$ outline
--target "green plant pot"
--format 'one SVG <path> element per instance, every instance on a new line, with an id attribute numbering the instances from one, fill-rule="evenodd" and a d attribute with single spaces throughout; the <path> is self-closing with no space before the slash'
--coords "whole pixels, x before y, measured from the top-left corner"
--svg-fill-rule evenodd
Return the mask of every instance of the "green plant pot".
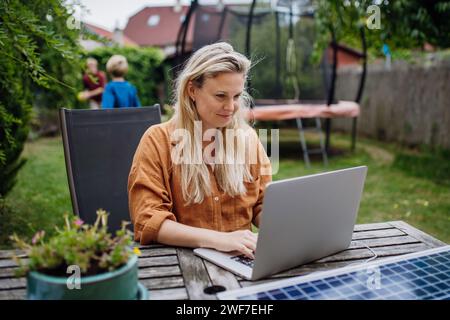
<path id="1" fill-rule="evenodd" d="M 128 260 L 127 264 L 116 270 L 93 276 L 80 277 L 80 288 L 68 289 L 67 280 L 73 276 L 69 273 L 67 277 L 57 277 L 46 275 L 35 271 L 29 273 L 27 279 L 27 298 L 31 300 L 97 300 L 124 300 L 147 299 L 147 290 L 138 285 L 138 259 L 135 254 Z"/>

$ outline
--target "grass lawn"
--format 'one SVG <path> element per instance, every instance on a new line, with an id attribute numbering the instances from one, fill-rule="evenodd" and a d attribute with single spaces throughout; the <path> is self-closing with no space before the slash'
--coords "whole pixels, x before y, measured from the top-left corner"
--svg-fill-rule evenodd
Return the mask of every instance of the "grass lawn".
<path id="1" fill-rule="evenodd" d="M 279 172 L 274 176 L 274 180 L 304 175 L 329 170 L 361 165 L 368 165 L 369 169 L 357 222 L 362 223 L 378 222 L 394 220 L 403 220 L 445 242 L 450 243 L 450 152 L 435 152 L 401 149 L 397 145 L 359 138 L 355 154 L 349 151 L 349 135 L 333 134 L 332 139 L 333 152 L 329 160 L 329 165 L 326 169 L 318 158 L 309 169 L 305 168 L 301 155 L 297 131 L 293 129 L 281 129 L 280 164 Z M 42 229 L 51 234 L 55 226 L 60 226 L 63 222 L 63 214 L 72 210 L 68 188 L 62 145 L 60 137 L 44 138 L 26 144 L 23 156 L 29 159 L 18 175 L 18 183 L 6 198 L 8 204 L 13 208 L 13 212 L 1 219 L 0 247 L 8 247 L 7 237 L 14 232 L 30 238 L 36 231 Z M 317 140 L 317 136 L 309 136 L 307 140 L 314 144 Z"/>
<path id="2" fill-rule="evenodd" d="M 54 226 L 61 226 L 64 220 L 63 217 L 64 213 L 72 214 L 72 209 L 65 168 L 65 164 L 61 138 L 43 138 L 26 144 L 23 155 L 28 160 L 19 173 L 17 183 L 13 189 L 7 196 L 6 200 L 13 210 L 3 223 L 3 227 L 0 236 L 0 246 L 5 246 L 8 236 L 15 232 L 24 236 L 30 237 L 37 231 L 42 229 L 51 234 L 54 230 Z"/>

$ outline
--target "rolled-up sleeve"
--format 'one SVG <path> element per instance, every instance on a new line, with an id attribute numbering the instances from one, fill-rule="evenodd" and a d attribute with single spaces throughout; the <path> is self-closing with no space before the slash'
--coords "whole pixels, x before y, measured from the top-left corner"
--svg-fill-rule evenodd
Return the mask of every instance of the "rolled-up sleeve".
<path id="1" fill-rule="evenodd" d="M 258 138 L 257 145 L 257 151 L 258 157 L 256 169 L 257 180 L 259 180 L 259 189 L 258 198 L 256 203 L 253 207 L 253 216 L 252 221 L 255 225 L 255 220 L 262 210 L 264 195 L 267 183 L 272 182 L 272 167 L 270 161 L 264 148 L 262 144 Z"/>
<path id="2" fill-rule="evenodd" d="M 156 241 L 161 225 L 165 219 L 176 221 L 175 215 L 171 212 L 173 205 L 169 182 L 168 163 L 164 163 L 167 159 L 161 149 L 161 140 L 158 146 L 158 137 L 153 136 L 151 127 L 143 136 L 136 151 L 133 161 L 128 180 L 128 187 L 129 209 L 134 228 L 134 239 L 142 244 L 147 244 Z"/>

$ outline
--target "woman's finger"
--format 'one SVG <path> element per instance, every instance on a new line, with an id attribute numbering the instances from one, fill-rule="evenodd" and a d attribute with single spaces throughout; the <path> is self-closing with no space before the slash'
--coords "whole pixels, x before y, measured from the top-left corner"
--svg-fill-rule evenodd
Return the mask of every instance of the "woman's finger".
<path id="1" fill-rule="evenodd" d="M 248 240 L 244 240 L 244 242 L 243 242 L 245 246 L 253 252 L 256 250 L 256 242 L 254 240 L 250 239 Z"/>
<path id="2" fill-rule="evenodd" d="M 243 243 L 239 251 L 249 258 L 252 259 L 254 259 L 254 255 L 251 249 L 250 250 L 247 246 L 246 247 Z"/>

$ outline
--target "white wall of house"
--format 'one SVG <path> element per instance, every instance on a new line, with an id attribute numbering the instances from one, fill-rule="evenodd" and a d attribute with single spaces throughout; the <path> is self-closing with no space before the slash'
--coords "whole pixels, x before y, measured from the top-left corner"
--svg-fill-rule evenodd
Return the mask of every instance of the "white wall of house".
<path id="1" fill-rule="evenodd" d="M 81 45 L 85 50 L 90 51 L 96 49 L 96 48 L 106 46 L 102 43 L 97 41 L 91 40 L 83 40 L 83 39 L 79 41 Z"/>

